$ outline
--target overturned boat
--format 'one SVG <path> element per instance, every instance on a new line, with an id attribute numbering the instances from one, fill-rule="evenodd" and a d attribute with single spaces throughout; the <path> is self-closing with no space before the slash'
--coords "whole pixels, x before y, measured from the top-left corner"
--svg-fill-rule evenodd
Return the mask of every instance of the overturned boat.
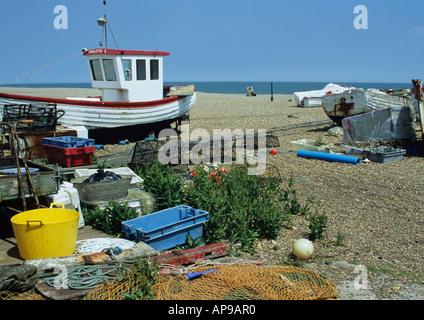
<path id="1" fill-rule="evenodd" d="M 294 92 L 294 96 L 297 106 L 306 108 L 313 107 L 322 107 L 322 97 L 329 94 L 338 93 L 342 93 L 353 88 L 333 83 L 328 83 L 323 89 L 319 90 L 315 90 L 298 92 Z"/>
<path id="2" fill-rule="evenodd" d="M 342 93 L 330 94 L 322 97 L 322 105 L 325 112 L 329 118 L 338 124 L 341 125 L 343 119 L 350 116 L 361 114 L 377 110 L 385 109 L 391 107 L 407 107 L 411 108 L 413 113 L 415 114 L 412 100 L 409 94 L 401 95 L 388 94 L 388 93 L 375 89 L 371 89 L 365 90 L 361 88 L 355 88 Z"/>

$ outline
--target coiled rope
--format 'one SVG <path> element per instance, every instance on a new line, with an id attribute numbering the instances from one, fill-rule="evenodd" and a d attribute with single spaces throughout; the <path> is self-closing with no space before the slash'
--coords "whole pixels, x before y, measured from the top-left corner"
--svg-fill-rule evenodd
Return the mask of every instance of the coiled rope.
<path id="1" fill-rule="evenodd" d="M 87 266 L 87 265 L 74 268 L 64 275 L 60 275 L 44 279 L 44 283 L 48 284 L 49 286 L 56 287 L 72 289 L 78 290 L 79 289 L 92 289 L 116 277 L 118 272 L 122 271 L 123 267 L 116 263 L 109 265 L 95 266 L 91 265 Z"/>
<path id="2" fill-rule="evenodd" d="M 114 261 L 107 265 L 87 265 L 76 267 L 67 272 L 51 277 L 44 279 L 44 282 L 50 286 L 68 289 L 92 289 L 116 277 L 119 272 L 128 269 L 120 265 L 122 261 L 118 261 L 116 256 L 123 252 L 121 247 L 116 246 L 104 249 L 101 251 L 108 254 Z"/>

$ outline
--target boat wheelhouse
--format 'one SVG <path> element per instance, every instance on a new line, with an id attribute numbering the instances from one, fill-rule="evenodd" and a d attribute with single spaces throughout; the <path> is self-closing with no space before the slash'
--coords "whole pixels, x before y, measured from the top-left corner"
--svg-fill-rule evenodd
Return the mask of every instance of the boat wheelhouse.
<path id="1" fill-rule="evenodd" d="M 103 92 L 102 101 L 108 101 L 142 102 L 158 100 L 163 99 L 163 57 L 170 55 L 168 52 L 156 51 L 144 51 L 126 50 L 99 48 L 89 50 L 83 49 L 84 54 L 87 58 L 90 74 L 92 87 L 102 89 Z"/>

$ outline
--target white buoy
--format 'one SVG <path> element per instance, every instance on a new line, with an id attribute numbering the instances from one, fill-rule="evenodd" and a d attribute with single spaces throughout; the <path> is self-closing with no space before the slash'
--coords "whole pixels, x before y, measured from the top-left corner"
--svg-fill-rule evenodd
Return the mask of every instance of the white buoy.
<path id="1" fill-rule="evenodd" d="M 298 257 L 304 259 L 306 259 L 310 257 L 314 251 L 313 245 L 312 242 L 306 239 L 299 239 L 294 242 L 293 249 L 293 253 Z"/>

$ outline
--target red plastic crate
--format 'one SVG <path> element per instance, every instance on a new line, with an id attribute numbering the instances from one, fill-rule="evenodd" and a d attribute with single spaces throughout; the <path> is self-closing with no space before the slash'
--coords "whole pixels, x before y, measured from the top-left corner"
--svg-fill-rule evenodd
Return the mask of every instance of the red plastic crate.
<path id="1" fill-rule="evenodd" d="M 44 145 L 44 147 L 48 156 L 48 160 L 50 164 L 57 164 L 63 167 L 70 167 L 77 166 L 88 165 L 92 164 L 93 154 L 95 150 L 95 146 L 80 147 L 74 148 L 63 148 L 55 146 L 48 145 Z"/>

